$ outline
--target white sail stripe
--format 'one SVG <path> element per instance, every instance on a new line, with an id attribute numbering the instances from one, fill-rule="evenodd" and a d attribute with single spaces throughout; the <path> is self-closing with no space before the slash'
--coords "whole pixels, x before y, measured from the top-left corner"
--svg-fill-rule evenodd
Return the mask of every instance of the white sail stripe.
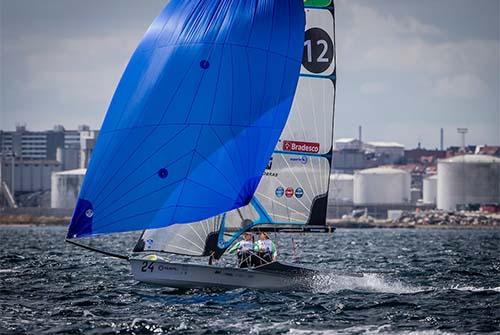
<path id="1" fill-rule="evenodd" d="M 300 123 L 303 130 L 304 138 L 305 139 L 307 139 L 304 124 L 302 117 L 302 113 L 300 113 L 303 110 L 299 110 L 299 113 Z M 312 184 L 310 177 L 309 179 L 309 174 L 306 173 L 307 180 L 309 184 L 311 190 L 311 192 L 314 188 Z"/>
<path id="2" fill-rule="evenodd" d="M 175 245 L 170 245 L 167 247 L 172 248 L 173 248 L 181 250 L 187 252 L 188 252 L 190 253 L 186 255 L 192 255 L 197 253 L 192 252 L 194 251 L 186 248 L 185 248 Z M 164 250 L 163 250 L 165 252 L 169 252 Z"/>
<path id="3" fill-rule="evenodd" d="M 322 106 L 325 107 L 326 107 L 326 99 L 325 101 L 326 94 L 325 89 L 325 85 L 320 85 L 322 86 L 321 90 L 322 96 Z M 325 118 L 322 123 L 323 125 L 323 138 L 326 139 L 328 138 L 327 133 L 327 128 L 326 123 L 327 125 L 327 121 Z M 321 170 L 320 175 L 321 180 L 324 180 L 323 172 Z M 329 171 L 327 171 L 328 177 L 329 179 Z M 326 80 L 330 80 L 328 79 L 323 79 Z M 327 142 L 326 144 L 328 144 Z"/>
<path id="4" fill-rule="evenodd" d="M 289 164 L 287 160 L 283 157 L 283 158 L 288 167 L 288 171 L 291 172 L 297 182 L 298 185 L 301 186 L 301 184 L 298 180 L 297 176 L 293 173 L 293 169 L 291 169 Z M 297 200 L 304 208 L 308 213 L 310 212 L 311 208 L 307 207 L 299 198 L 296 198 Z M 304 190 L 304 195 L 306 195 L 306 196 L 311 204 L 312 204 L 312 200 L 311 199 L 305 191 Z M 284 185 L 279 178 L 278 176 L 277 178 L 281 185 Z M 281 155 L 283 156 L 283 154 Z"/>
<path id="5" fill-rule="evenodd" d="M 197 248 L 201 251 L 205 250 L 204 249 L 192 241 L 181 234 L 177 233 L 177 236 L 183 239 Z"/>
<path id="6" fill-rule="evenodd" d="M 313 114 L 312 112 L 313 118 L 313 124 L 315 129 L 315 133 L 317 134 L 319 133 L 316 120 L 316 107 L 314 103 L 312 103 L 313 108 L 312 106 Z M 307 81 L 310 94 L 310 96 L 314 96 L 312 88 L 312 85 L 310 85 L 310 81 Z M 314 174 L 313 173 L 313 177 L 315 184 L 316 186 L 317 184 L 316 175 Z M 312 191 L 316 194 L 318 194 L 317 189 L 316 189 Z M 320 149 L 321 151 L 321 147 L 320 145 Z M 313 167 L 314 169 L 314 166 Z"/>
<path id="7" fill-rule="evenodd" d="M 281 206 L 285 208 L 289 207 L 280 202 L 276 201 L 275 202 L 269 197 L 259 192 L 257 192 L 258 195 L 268 199 Z M 307 218 L 308 216 L 299 211 L 298 211 L 294 209 L 290 208 L 290 210 Z M 308 212 L 309 212 L 309 208 L 308 210 L 307 207 L 305 207 Z M 273 213 L 273 215 L 278 215 L 274 213 Z"/>
<path id="8" fill-rule="evenodd" d="M 203 220 L 201 226 L 206 237 L 207 235 L 208 237 L 209 225 L 209 220 Z M 206 225 L 207 227 L 204 226 Z"/>
<path id="9" fill-rule="evenodd" d="M 289 221 L 301 222 L 305 222 L 297 219 L 288 218 L 284 216 L 276 214 L 276 217 L 280 218 L 289 219 Z"/>
<path id="10" fill-rule="evenodd" d="M 205 240 L 200 236 L 198 232 L 194 229 L 192 224 L 188 224 L 189 228 L 193 231 L 203 244 L 205 244 Z M 203 227 L 203 222 L 202 225 Z"/>
<path id="11" fill-rule="evenodd" d="M 299 186 L 302 185 L 301 183 L 291 168 L 289 162 L 288 164 L 288 160 L 284 159 L 286 160 L 284 160 L 289 170 L 292 174 L 296 181 Z M 304 192 L 304 194 L 308 199 L 311 204 L 312 202 L 312 200 L 307 193 L 308 192 Z M 309 211 L 311 209 L 307 209 L 308 208 L 304 205 L 305 208 Z M 298 198 L 297 200 L 302 203 Z"/>

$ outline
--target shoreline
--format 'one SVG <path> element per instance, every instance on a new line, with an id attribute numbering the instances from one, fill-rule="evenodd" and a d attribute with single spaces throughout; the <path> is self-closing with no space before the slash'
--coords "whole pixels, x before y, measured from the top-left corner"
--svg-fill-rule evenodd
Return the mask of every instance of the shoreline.
<path id="1" fill-rule="evenodd" d="M 329 220 L 326 226 L 331 226 L 336 229 L 444 229 L 442 230 L 449 229 L 500 229 L 500 225 L 493 225 L 449 224 L 440 225 L 420 224 L 405 224 L 381 222 L 359 222 L 351 221 L 337 222 L 333 223 Z M 0 228 L 22 228 L 67 227 L 71 219 L 70 217 L 59 218 L 49 217 L 39 217 L 34 219 L 26 220 L 28 218 L 6 220 L 0 216 Z"/>

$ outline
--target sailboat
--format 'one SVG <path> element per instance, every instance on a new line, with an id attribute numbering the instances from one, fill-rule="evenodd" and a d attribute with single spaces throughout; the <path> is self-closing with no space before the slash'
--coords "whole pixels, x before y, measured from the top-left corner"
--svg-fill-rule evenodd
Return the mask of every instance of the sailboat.
<path id="1" fill-rule="evenodd" d="M 332 156 L 333 122 L 336 77 L 334 26 L 334 5 L 332 0 L 201 0 L 191 1 L 171 0 L 145 34 L 124 73 L 109 107 L 79 195 L 66 240 L 70 243 L 129 260 L 134 278 L 139 281 L 179 288 L 210 287 L 244 287 L 268 289 L 288 289 L 304 286 L 304 279 L 318 274 L 316 270 L 277 261 L 251 268 L 173 262 L 157 255 L 161 253 L 220 259 L 227 249 L 245 232 L 260 227 L 325 227 L 329 180 Z M 143 230 L 142 234 L 129 257 L 91 248 L 80 241 L 99 235 Z"/>

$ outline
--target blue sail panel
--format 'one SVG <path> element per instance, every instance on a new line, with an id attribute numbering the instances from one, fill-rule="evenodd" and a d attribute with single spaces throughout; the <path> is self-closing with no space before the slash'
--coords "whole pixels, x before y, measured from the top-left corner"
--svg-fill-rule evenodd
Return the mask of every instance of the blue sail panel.
<path id="1" fill-rule="evenodd" d="M 187 223 L 202 220 L 245 205 L 251 200 L 288 117 L 298 80 L 302 56 L 305 20 L 302 0 L 171 0 L 153 23 L 135 51 L 119 83 L 108 110 L 85 178 L 68 232 L 68 238 L 162 227 L 178 223 Z"/>

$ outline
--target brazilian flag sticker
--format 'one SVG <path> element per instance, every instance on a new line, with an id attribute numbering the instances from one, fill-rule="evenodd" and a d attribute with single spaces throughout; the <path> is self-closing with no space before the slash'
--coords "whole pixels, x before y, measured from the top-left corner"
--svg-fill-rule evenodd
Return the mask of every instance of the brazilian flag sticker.
<path id="1" fill-rule="evenodd" d="M 331 5 L 332 1 L 333 0 L 304 0 L 304 6 L 313 7 L 327 7 Z"/>

